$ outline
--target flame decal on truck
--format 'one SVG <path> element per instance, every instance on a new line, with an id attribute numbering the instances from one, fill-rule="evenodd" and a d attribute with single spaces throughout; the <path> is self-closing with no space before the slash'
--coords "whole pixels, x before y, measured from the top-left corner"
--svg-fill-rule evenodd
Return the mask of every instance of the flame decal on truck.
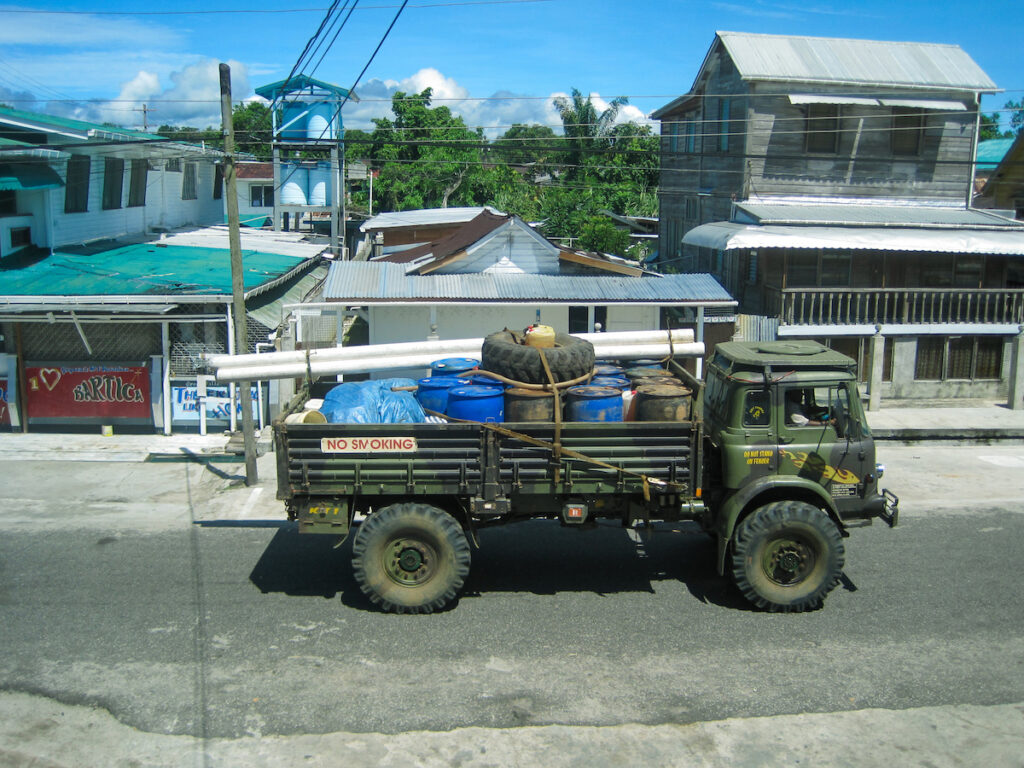
<path id="1" fill-rule="evenodd" d="M 846 469 L 836 468 L 823 462 L 821 458 L 816 453 L 813 457 L 808 452 L 804 451 L 793 452 L 780 449 L 779 453 L 781 457 L 789 459 L 797 469 L 802 469 L 809 464 L 808 468 L 821 475 L 822 480 L 843 484 L 854 485 L 860 482 L 859 478 L 852 472 Z"/>

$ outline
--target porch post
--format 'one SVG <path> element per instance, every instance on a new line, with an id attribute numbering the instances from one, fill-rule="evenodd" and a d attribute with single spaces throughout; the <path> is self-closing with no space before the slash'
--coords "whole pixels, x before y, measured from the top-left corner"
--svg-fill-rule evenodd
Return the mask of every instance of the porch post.
<path id="1" fill-rule="evenodd" d="M 704 305 L 699 305 L 697 309 L 696 332 L 696 341 L 703 344 L 704 338 L 705 310 Z M 698 356 L 695 361 L 695 367 L 696 377 L 698 380 L 702 379 L 703 370 L 703 361 L 706 351 L 704 356 Z"/>
<path id="2" fill-rule="evenodd" d="M 1018 333 L 1011 343 L 1012 347 L 1009 375 L 1008 407 L 1015 410 L 1024 409 L 1024 325 L 1019 325 Z"/>
<path id="3" fill-rule="evenodd" d="M 881 333 L 881 325 L 875 325 L 875 333 L 871 339 L 870 362 L 868 411 L 874 411 L 880 409 L 881 389 L 883 376 L 884 356 L 884 338 Z"/>

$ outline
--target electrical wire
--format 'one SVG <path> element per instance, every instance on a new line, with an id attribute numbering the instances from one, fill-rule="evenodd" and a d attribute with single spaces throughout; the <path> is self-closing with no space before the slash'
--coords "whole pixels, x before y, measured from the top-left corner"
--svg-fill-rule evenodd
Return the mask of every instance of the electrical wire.
<path id="1" fill-rule="evenodd" d="M 316 13 L 325 11 L 323 7 L 305 7 L 307 8 L 277 9 L 217 9 L 182 11 L 84 11 L 17 8 L 1 8 L 0 14 L 65 15 L 107 16 L 176 16 L 230 14 L 236 15 Z M 457 2 L 421 3 L 410 7 L 415 8 L 426 8 L 489 5 L 507 5 L 554 2 L 556 0 L 462 0 Z M 399 6 L 392 4 L 364 6 L 364 10 L 392 9 Z"/>

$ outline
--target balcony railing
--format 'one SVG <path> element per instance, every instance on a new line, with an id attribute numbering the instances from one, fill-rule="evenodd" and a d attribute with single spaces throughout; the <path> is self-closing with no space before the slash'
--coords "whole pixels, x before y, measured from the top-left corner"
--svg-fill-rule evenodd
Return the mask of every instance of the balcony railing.
<path id="1" fill-rule="evenodd" d="M 781 325 L 917 324 L 954 323 L 986 323 L 1017 324 L 1024 323 L 1024 289 L 1002 289 L 826 288 L 772 290 L 768 301 L 771 314 L 778 314 Z"/>

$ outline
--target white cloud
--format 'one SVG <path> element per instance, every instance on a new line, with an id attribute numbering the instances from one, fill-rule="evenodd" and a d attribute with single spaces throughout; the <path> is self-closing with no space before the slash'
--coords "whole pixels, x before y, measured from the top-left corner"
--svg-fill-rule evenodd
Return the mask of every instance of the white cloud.
<path id="1" fill-rule="evenodd" d="M 147 105 L 149 126 L 151 130 L 160 124 L 201 127 L 220 125 L 219 61 L 206 59 L 169 74 L 170 86 L 165 86 L 158 75 L 147 71 L 140 71 L 131 79 L 123 83 L 116 99 L 85 103 L 51 104 L 52 110 L 71 117 L 96 122 L 108 122 L 127 127 L 140 127 L 142 123 L 142 106 Z M 246 65 L 236 61 L 229 61 L 232 77 L 232 94 L 235 102 L 251 92 Z"/>
<path id="2" fill-rule="evenodd" d="M 487 136 L 493 138 L 503 133 L 513 124 L 543 124 L 559 131 L 562 123 L 552 101 L 559 96 L 569 97 L 567 93 L 555 92 L 544 98 L 531 97 L 506 91 L 498 91 L 483 99 L 471 98 L 470 92 L 456 81 L 433 68 L 425 68 L 402 80 L 372 79 L 357 87 L 356 91 L 362 101 L 346 103 L 343 114 L 346 128 L 372 129 L 372 118 L 391 117 L 391 98 L 395 92 L 418 93 L 428 87 L 432 88 L 432 105 L 448 107 L 471 127 L 483 127 Z M 618 111 L 617 122 L 633 121 L 642 124 L 650 123 L 643 111 L 631 105 L 626 105 Z M 608 102 L 595 92 L 591 96 L 597 110 L 602 111 L 608 107 Z"/>
<path id="3" fill-rule="evenodd" d="M 149 48 L 161 48 L 178 45 L 181 41 L 181 36 L 169 28 L 129 18 L 79 14 L 20 13 L 15 10 L 39 10 L 15 6 L 3 6 L 3 22 L 0 26 L 0 45 L 88 48 L 134 48 L 143 44 Z"/>

